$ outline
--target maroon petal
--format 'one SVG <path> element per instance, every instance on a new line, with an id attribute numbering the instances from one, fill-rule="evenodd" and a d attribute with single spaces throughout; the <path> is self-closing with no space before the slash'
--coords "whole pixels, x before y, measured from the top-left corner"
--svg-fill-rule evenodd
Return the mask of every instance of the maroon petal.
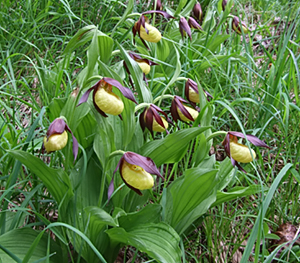
<path id="1" fill-rule="evenodd" d="M 142 129 L 143 133 L 146 127 L 145 119 L 143 118 L 145 118 L 145 114 L 147 109 L 146 109 L 140 114 L 139 119 L 140 125 Z"/>
<path id="2" fill-rule="evenodd" d="M 117 80 L 110 78 L 104 77 L 103 80 L 109 84 L 119 89 L 124 96 L 132 101 L 137 104 L 137 103 L 134 96 L 132 92 L 129 88 L 122 86 Z"/>
<path id="3" fill-rule="evenodd" d="M 154 137 L 153 134 L 153 113 L 151 109 L 152 108 L 148 108 L 146 112 L 145 113 L 145 124 L 147 128 L 150 132 L 152 136 L 153 137 Z"/>
<path id="4" fill-rule="evenodd" d="M 160 173 L 158 169 L 155 164 L 151 158 L 142 156 L 133 152 L 126 152 L 123 156 L 124 160 L 129 163 L 137 165 L 141 167 L 147 172 L 151 174 L 154 174 L 161 177 L 163 179 L 164 179 Z"/>
<path id="5" fill-rule="evenodd" d="M 146 14 L 151 14 L 155 13 L 160 15 L 168 19 L 172 18 L 176 18 L 164 11 L 156 10 L 149 10 L 151 11 L 147 11 L 142 13 L 143 15 Z"/>
<path id="6" fill-rule="evenodd" d="M 66 130 L 70 132 L 72 136 L 73 141 L 73 145 L 72 149 L 73 151 L 74 161 L 76 160 L 78 153 L 78 148 L 79 148 L 77 139 L 76 138 L 67 124 L 66 125 Z"/>
<path id="7" fill-rule="evenodd" d="M 177 122 L 177 121 L 179 118 L 180 120 L 179 115 L 177 111 L 177 108 L 175 100 L 173 99 L 171 103 L 171 109 L 170 107 L 171 114 L 175 122 Z"/>
<path id="8" fill-rule="evenodd" d="M 108 202 L 109 202 L 112 195 L 114 191 L 114 175 L 113 175 L 110 183 L 108 189 Z"/>
<path id="9" fill-rule="evenodd" d="M 182 36 L 182 40 L 184 37 L 184 30 L 187 33 L 190 39 L 191 40 L 192 40 L 191 33 L 191 29 L 189 25 L 188 24 L 188 23 L 184 17 L 181 17 L 180 19 L 179 26 L 180 32 Z"/>
<path id="10" fill-rule="evenodd" d="M 54 120 L 50 125 L 48 129 L 46 134 L 47 136 L 47 141 L 49 137 L 54 134 L 62 134 L 65 130 L 66 125 L 65 121 L 61 118 L 58 118 Z"/>
<path id="11" fill-rule="evenodd" d="M 178 108 L 185 117 L 192 121 L 194 121 L 194 119 L 188 111 L 180 101 L 178 98 L 173 98 L 175 99 L 177 108 Z"/>
<path id="12" fill-rule="evenodd" d="M 90 92 L 95 89 L 99 82 L 99 80 L 96 84 L 85 92 L 80 99 L 78 104 L 76 105 L 78 106 L 85 102 L 87 102 Z"/>

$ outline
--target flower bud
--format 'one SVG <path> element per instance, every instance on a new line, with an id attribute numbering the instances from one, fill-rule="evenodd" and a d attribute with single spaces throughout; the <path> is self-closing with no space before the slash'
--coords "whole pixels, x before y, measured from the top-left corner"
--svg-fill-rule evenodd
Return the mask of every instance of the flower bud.
<path id="1" fill-rule="evenodd" d="M 182 38 L 183 39 L 186 34 L 189 36 L 190 40 L 192 40 L 191 33 L 191 29 L 189 25 L 188 24 L 187 20 L 183 17 L 181 17 L 179 23 L 179 28 Z"/>
<path id="2" fill-rule="evenodd" d="M 159 11 L 161 11 L 163 9 L 162 4 L 160 0 L 157 0 L 156 5 L 156 9 L 155 6 L 155 0 L 154 1 L 153 9 Z"/>
<path id="3" fill-rule="evenodd" d="M 241 34 L 242 34 L 241 29 L 241 25 L 242 27 L 243 33 L 246 34 L 250 31 L 246 25 L 243 21 L 241 23 L 238 17 L 236 16 L 235 16 L 232 21 L 232 27 L 236 33 Z"/>
<path id="4" fill-rule="evenodd" d="M 194 6 L 192 12 L 195 18 L 200 21 L 202 20 L 203 14 L 202 9 L 200 3 L 197 2 Z"/>
<path id="5" fill-rule="evenodd" d="M 203 30 L 201 26 L 198 24 L 194 18 L 190 17 L 188 21 L 188 23 L 190 27 L 191 28 L 199 30 Z"/>

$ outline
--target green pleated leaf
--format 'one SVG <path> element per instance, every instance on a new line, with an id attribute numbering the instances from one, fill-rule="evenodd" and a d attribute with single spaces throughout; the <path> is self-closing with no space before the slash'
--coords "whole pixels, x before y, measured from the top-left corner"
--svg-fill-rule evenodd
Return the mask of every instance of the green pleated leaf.
<path id="1" fill-rule="evenodd" d="M 212 206 L 216 206 L 228 201 L 235 200 L 239 197 L 244 197 L 246 196 L 255 194 L 260 193 L 263 191 L 268 190 L 266 189 L 262 190 L 262 187 L 258 185 L 252 185 L 248 187 L 235 187 L 232 189 L 226 192 L 217 191 L 217 197 L 216 201 L 212 204 Z"/>
<path id="2" fill-rule="evenodd" d="M 171 221 L 170 225 L 174 227 L 178 231 L 176 227 L 183 218 L 193 211 L 197 207 L 206 199 L 211 195 L 212 195 L 217 184 L 217 174 L 218 170 L 195 168 L 185 171 L 183 179 L 179 179 L 180 183 L 176 183 L 176 179 L 173 187 L 173 183 L 169 186 L 168 191 L 170 191 L 172 198 L 173 205 Z"/>
<path id="3" fill-rule="evenodd" d="M 96 228 L 98 225 L 100 228 L 106 225 L 117 227 L 118 225 L 118 224 L 117 220 L 112 217 L 112 216 L 102 209 L 98 207 L 94 206 L 89 206 L 91 207 L 87 207 L 84 209 L 86 213 L 90 216 L 90 224 L 94 227 Z"/>
<path id="4" fill-rule="evenodd" d="M 63 254 L 60 246 L 46 234 L 39 236 L 41 233 L 30 228 L 21 228 L 19 229 L 15 229 L 4 234 L 0 236 L 0 262 L 11 263 L 17 262 L 11 258 L 7 253 L 11 254 L 13 256 L 17 259 L 22 260 L 18 262 L 24 262 L 23 260 L 27 254 L 26 258 L 31 260 L 28 262 L 34 262 L 44 258 L 43 263 L 48 257 L 49 263 L 66 262 L 67 260 Z M 49 243 L 50 241 L 50 251 L 47 251 Z"/>
<path id="5" fill-rule="evenodd" d="M 186 152 L 188 148 L 190 141 L 200 134 L 211 127 L 203 127 L 199 128 L 193 128 L 181 130 L 175 132 L 169 135 L 162 139 L 149 142 L 144 145 L 140 150 L 142 155 L 152 158 L 156 165 L 159 166 L 165 163 L 173 163 L 177 162 L 182 159 Z"/>
<path id="6" fill-rule="evenodd" d="M 230 158 L 226 158 L 225 160 L 221 162 L 218 173 L 218 180 L 219 182 L 217 186 L 217 190 L 221 191 L 222 190 L 228 185 L 233 178 L 235 174 L 235 170 L 231 162 Z"/>
<path id="7" fill-rule="evenodd" d="M 160 219 L 160 216 L 162 208 L 161 205 L 155 204 L 150 204 L 146 206 L 143 209 L 136 212 L 126 214 L 125 212 L 121 213 L 121 214 L 118 218 L 119 223 L 120 227 L 124 228 L 126 231 L 130 231 L 140 225 L 143 225 L 150 222 L 153 223 L 158 223 Z M 120 214 L 120 209 L 119 212 Z"/>
<path id="8" fill-rule="evenodd" d="M 36 174 L 43 182 L 51 194 L 58 203 L 61 203 L 64 199 L 64 201 L 68 201 L 73 195 L 72 190 L 71 183 L 69 178 L 65 171 L 61 169 L 54 169 L 49 167 L 40 159 L 30 154 L 30 153 L 18 150 L 8 151 L 8 153 L 21 162 L 30 169 L 32 173 Z"/>
<path id="9" fill-rule="evenodd" d="M 174 14 L 174 16 L 178 15 L 186 4 L 187 2 L 187 0 L 180 0 L 180 1 Z"/>
<path id="10" fill-rule="evenodd" d="M 174 229 L 165 223 L 159 223 L 157 224 L 151 223 L 147 224 L 141 225 L 132 230 L 127 232 L 122 228 L 115 228 L 105 231 L 109 236 L 111 240 L 136 247 L 139 251 L 147 253 L 151 257 L 159 262 L 166 263 L 176 263 L 181 262 L 181 251 L 178 245 L 180 240 L 180 238 Z"/>

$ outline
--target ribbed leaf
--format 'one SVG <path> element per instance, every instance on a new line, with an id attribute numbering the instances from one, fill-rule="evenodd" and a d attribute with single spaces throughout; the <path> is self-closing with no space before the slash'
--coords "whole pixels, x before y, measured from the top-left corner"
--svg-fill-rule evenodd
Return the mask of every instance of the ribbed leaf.
<path id="1" fill-rule="evenodd" d="M 257 185 L 252 185 L 248 187 L 236 187 L 230 190 L 231 191 L 224 192 L 218 191 L 217 193 L 217 197 L 216 201 L 212 204 L 212 206 L 216 206 L 228 201 L 235 200 L 239 197 L 242 197 L 259 193 L 263 192 L 261 186 Z"/>
<path id="2" fill-rule="evenodd" d="M 114 228 L 107 231 L 106 232 L 109 236 L 111 240 L 135 247 L 141 251 L 147 253 L 151 257 L 159 262 L 166 263 L 176 263 L 181 262 L 181 251 L 178 245 L 180 239 L 178 235 L 172 227 L 171 228 L 168 224 L 162 223 L 155 224 L 153 223 L 138 226 L 134 230 L 127 232 L 122 228 Z"/>
<path id="3" fill-rule="evenodd" d="M 107 212 L 100 208 L 95 206 L 89 206 L 91 207 L 87 207 L 84 209 L 86 213 L 90 216 L 90 223 L 95 229 L 97 225 L 98 226 L 101 227 L 107 225 L 111 226 L 116 227 L 118 226 L 118 222 L 109 214 Z"/>
<path id="4" fill-rule="evenodd" d="M 36 174 L 43 182 L 51 194 L 55 199 L 58 203 L 69 200 L 73 195 L 70 180 L 68 176 L 63 169 L 54 169 L 49 167 L 40 159 L 30 154 L 30 153 L 18 150 L 13 151 L 8 151 L 10 155 L 17 159 L 30 169 L 32 173 Z"/>
<path id="5" fill-rule="evenodd" d="M 46 257 L 49 253 L 49 263 L 66 262 L 68 258 L 64 258 L 61 247 L 45 234 L 41 238 L 37 244 L 34 243 L 38 237 L 40 233 L 30 228 L 20 228 L 8 232 L 0 236 L 0 243 L 2 247 L 3 247 L 13 255 L 19 259 L 23 260 L 33 243 L 35 246 L 30 257 L 30 263 Z M 0 256 L 1 262 L 10 263 L 16 262 L 10 256 L 1 249 L 0 250 Z M 50 250 L 51 251 L 47 252 L 47 248 L 50 241 Z"/>
<path id="6" fill-rule="evenodd" d="M 162 139 L 149 142 L 141 148 L 141 155 L 149 157 L 154 161 L 157 166 L 159 166 L 165 163 L 173 163 L 177 162 L 182 159 L 187 150 L 189 142 L 198 135 L 211 127 L 202 127 L 200 128 L 192 128 L 188 129 L 180 130 L 169 135 Z"/>
<path id="7" fill-rule="evenodd" d="M 184 179 L 179 178 L 180 183 L 176 183 L 176 179 L 174 182 L 174 187 L 172 183 L 167 190 L 170 191 L 172 197 L 173 207 L 171 221 L 171 225 L 178 231 L 176 227 L 182 219 L 195 209 L 203 201 L 213 194 L 213 191 L 216 186 L 217 182 L 217 170 L 196 168 L 194 168 L 186 171 L 184 175 Z"/>

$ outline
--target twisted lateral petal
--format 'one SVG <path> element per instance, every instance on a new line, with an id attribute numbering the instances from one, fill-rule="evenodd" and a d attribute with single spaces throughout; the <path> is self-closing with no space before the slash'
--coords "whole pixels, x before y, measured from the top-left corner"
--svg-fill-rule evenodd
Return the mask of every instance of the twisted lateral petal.
<path id="1" fill-rule="evenodd" d="M 137 165 L 128 163 L 124 159 L 121 165 L 121 175 L 126 184 L 136 189 L 143 190 L 152 188 L 154 184 L 154 180 L 152 176 L 141 167 Z"/>
<path id="2" fill-rule="evenodd" d="M 124 96 L 128 99 L 132 101 L 137 104 L 137 103 L 134 96 L 132 92 L 129 88 L 122 86 L 117 80 L 110 78 L 104 77 L 103 80 L 104 81 L 109 84 L 119 89 Z"/>
<path id="3" fill-rule="evenodd" d="M 117 115 L 121 114 L 124 108 L 124 105 L 121 99 L 115 94 L 113 92 L 109 92 L 102 88 L 99 88 L 96 92 L 95 90 L 94 99 L 95 103 L 99 108 L 99 109 L 105 113 L 113 115 Z"/>
<path id="4" fill-rule="evenodd" d="M 263 147 L 271 149 L 271 147 L 270 147 L 265 143 L 255 136 L 253 135 L 246 135 L 247 140 L 249 141 L 256 146 Z M 240 132 L 230 131 L 229 130 L 228 134 L 231 135 L 242 138 L 245 138 L 244 134 Z"/>
<path id="5" fill-rule="evenodd" d="M 163 179 L 164 179 L 157 168 L 155 164 L 151 158 L 142 156 L 133 152 L 127 152 L 123 155 L 122 159 L 123 157 L 125 161 L 131 164 L 135 164 L 140 166 L 141 167 L 147 172 L 151 174 L 154 174 L 161 177 Z"/>
<path id="6" fill-rule="evenodd" d="M 155 13 L 161 15 L 166 18 L 168 19 L 173 18 L 175 18 L 169 14 L 168 13 L 164 11 L 154 10 L 149 10 L 151 11 L 147 11 L 142 13 L 143 15 L 146 14 L 150 14 Z"/>
<path id="7" fill-rule="evenodd" d="M 248 163 L 252 161 L 256 156 L 255 150 L 251 149 L 251 154 L 249 148 L 245 145 L 231 141 L 230 144 L 230 153 L 232 158 L 238 162 L 244 163 Z M 251 155 L 252 152 L 252 156 Z M 253 158 L 251 157 L 253 156 Z"/>
<path id="8" fill-rule="evenodd" d="M 48 138 L 45 136 L 43 141 L 45 149 L 46 149 L 47 153 L 50 153 L 59 150 L 63 149 L 66 145 L 68 140 L 68 136 L 66 131 L 64 131 L 60 134 L 54 134 L 49 136 L 49 138 Z"/>

